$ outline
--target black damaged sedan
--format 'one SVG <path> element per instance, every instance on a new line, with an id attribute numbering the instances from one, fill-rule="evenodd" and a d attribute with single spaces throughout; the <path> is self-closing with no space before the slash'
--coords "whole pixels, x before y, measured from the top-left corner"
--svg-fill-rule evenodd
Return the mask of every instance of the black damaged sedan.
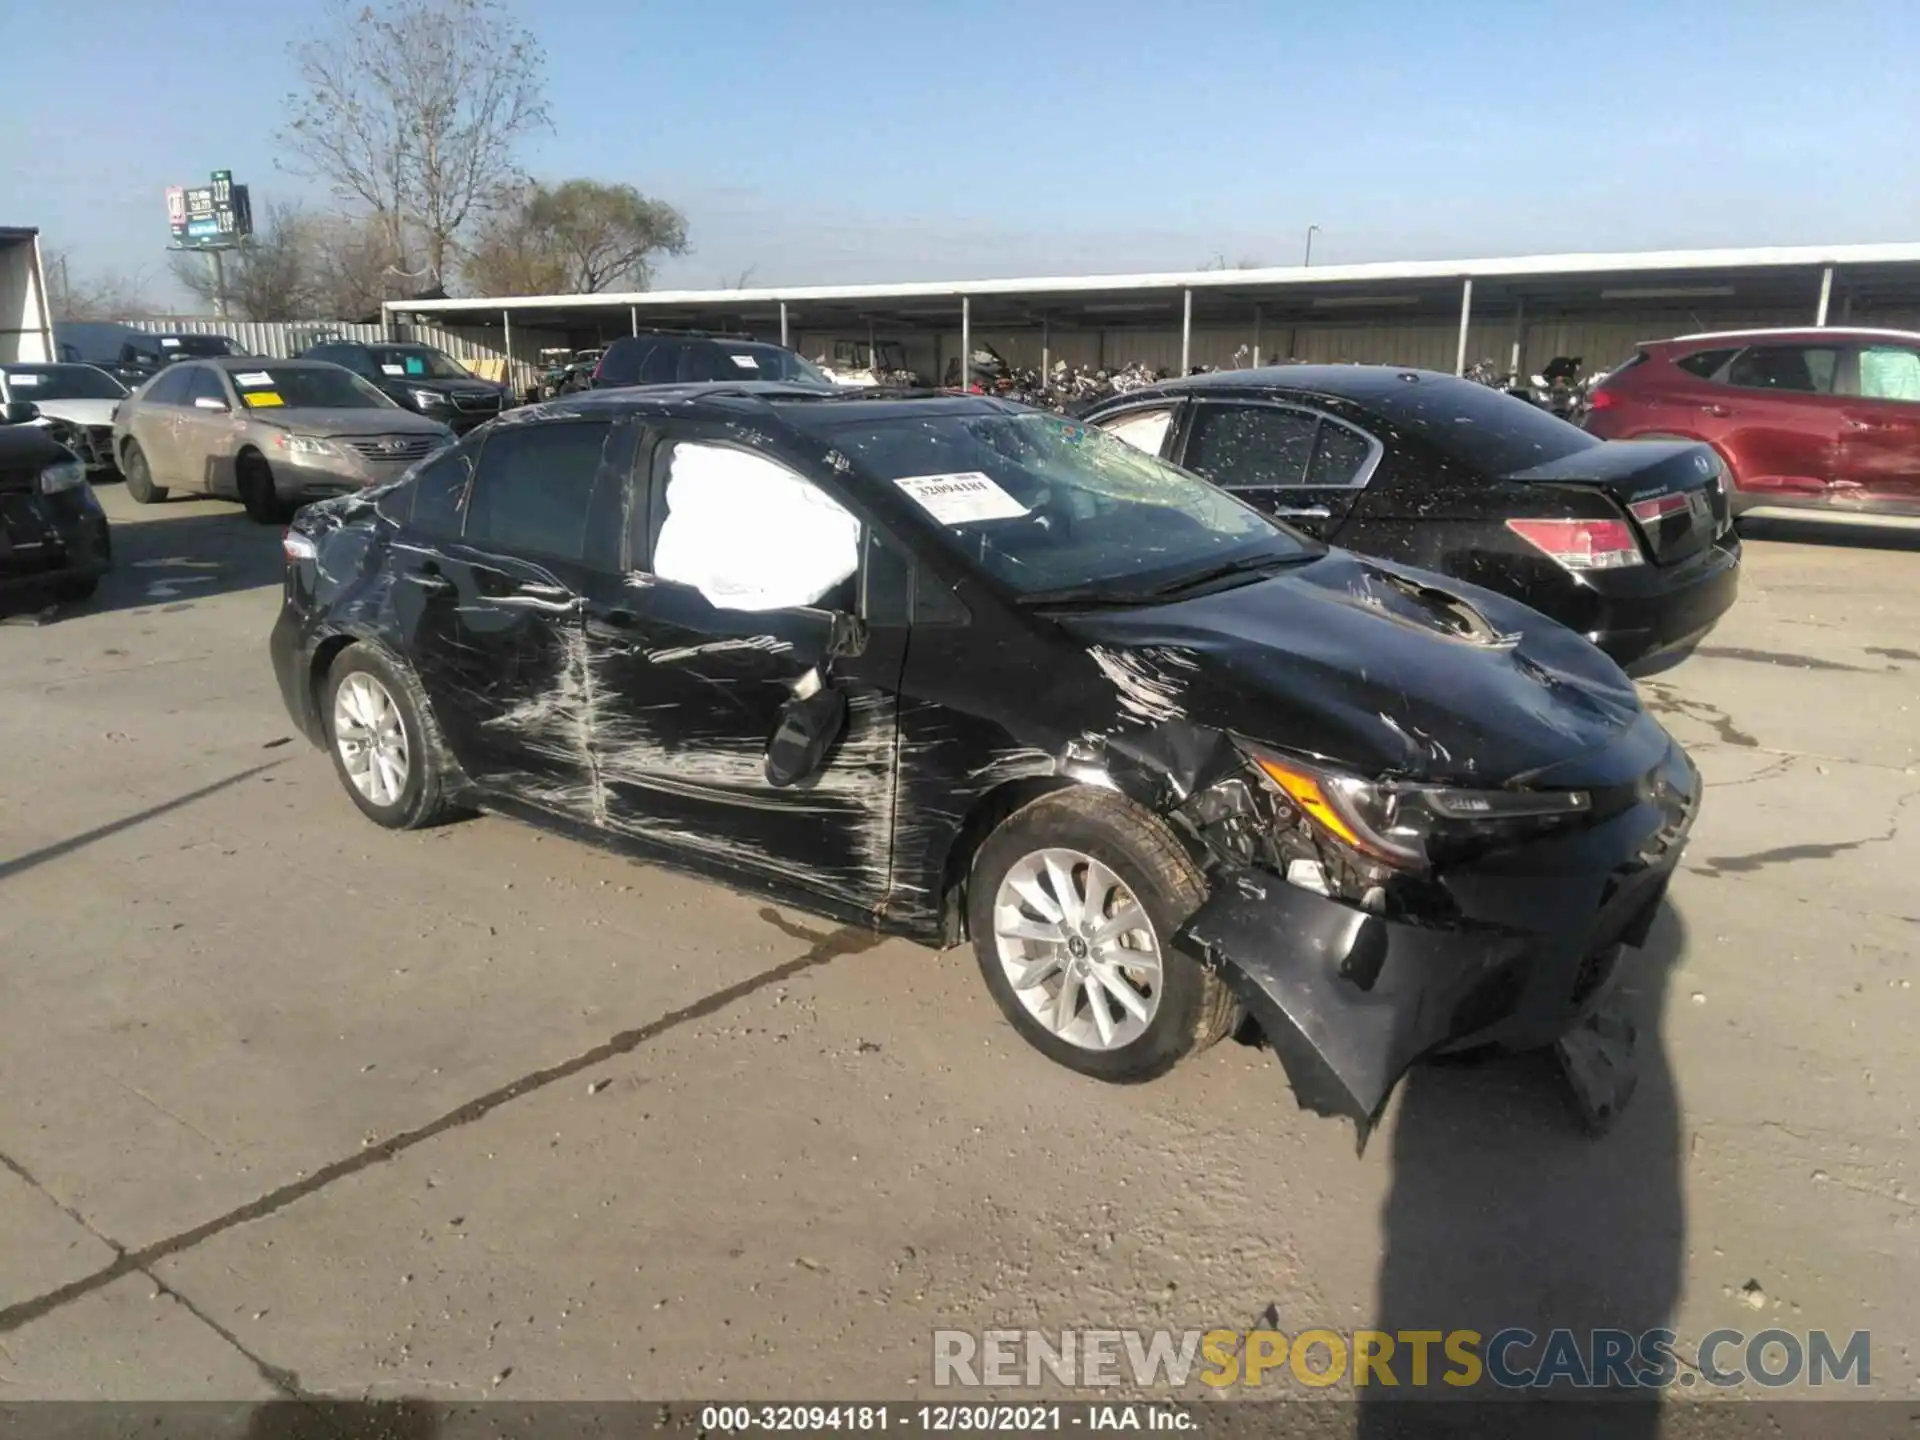
<path id="1" fill-rule="evenodd" d="M 87 480 L 83 461 L 33 422 L 39 418 L 37 405 L 11 401 L 0 415 L 0 612 L 6 608 L 8 597 L 29 594 L 73 601 L 91 595 L 112 561 L 108 522 Z"/>
<path id="2" fill-rule="evenodd" d="M 1458 1044 L 1550 1045 L 1580 1028 L 1607 993 L 1622 946 L 1643 942 L 1698 807 L 1699 776 L 1612 661 L 1577 636 L 1499 594 L 1325 546 L 1094 427 L 987 399 L 725 384 L 579 395 L 514 412 L 382 489 L 307 507 L 286 534 L 285 598 L 270 649 L 287 707 L 369 819 L 410 828 L 479 806 L 746 884 L 815 910 L 943 946 L 971 940 L 987 985 L 1011 1024 L 1050 1058 L 1103 1080 L 1144 1080 L 1227 1034 L 1250 1011 L 1307 1107 L 1370 1125 L 1409 1063 Z"/>
<path id="3" fill-rule="evenodd" d="M 1577 631 L 1636 673 L 1652 673 L 1685 658 L 1736 599 L 1741 553 L 1733 528 L 1725 469 L 1711 446 L 1689 442 L 1605 442 L 1521 399 L 1471 381 L 1424 371 L 1360 365 L 1291 365 L 1206 374 L 1130 392 L 1087 412 L 1084 419 L 1220 484 L 1262 511 L 1345 548 L 1453 576 L 1513 596 Z"/>

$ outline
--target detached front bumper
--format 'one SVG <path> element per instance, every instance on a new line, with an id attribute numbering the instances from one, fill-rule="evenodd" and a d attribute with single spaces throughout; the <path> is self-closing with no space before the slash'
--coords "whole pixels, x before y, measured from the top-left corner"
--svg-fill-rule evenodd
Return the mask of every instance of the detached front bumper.
<path id="1" fill-rule="evenodd" d="M 1640 779 L 1633 804 L 1590 829 L 1489 856 L 1441 876 L 1462 917 L 1447 927 L 1386 918 L 1294 886 L 1265 871 L 1245 870 L 1225 878 L 1177 937 L 1183 946 L 1222 973 L 1278 1053 L 1301 1106 L 1320 1114 L 1351 1117 L 1365 1135 L 1405 1070 L 1422 1057 L 1454 1046 L 1489 1043 L 1523 1049 L 1550 1044 L 1582 1022 L 1609 992 L 1619 947 L 1644 943 L 1699 805 L 1699 774 L 1676 744 Z"/>

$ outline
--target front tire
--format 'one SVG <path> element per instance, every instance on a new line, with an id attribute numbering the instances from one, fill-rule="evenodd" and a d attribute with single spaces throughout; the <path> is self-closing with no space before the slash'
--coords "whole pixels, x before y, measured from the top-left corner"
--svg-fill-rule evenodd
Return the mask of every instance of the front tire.
<path id="1" fill-rule="evenodd" d="M 165 501 L 169 492 L 166 487 L 157 485 L 153 481 L 149 464 L 138 442 L 129 441 L 121 463 L 126 491 L 136 503 L 153 504 Z"/>
<path id="2" fill-rule="evenodd" d="M 284 523 L 291 510 L 279 499 L 270 466 L 263 456 L 249 452 L 240 456 L 236 464 L 237 487 L 247 515 L 257 523 L 266 524 Z"/>
<path id="3" fill-rule="evenodd" d="M 984 980 L 1011 1025 L 1044 1055 L 1084 1075 L 1119 1084 L 1153 1079 L 1233 1031 L 1239 1010 L 1222 979 L 1173 947 L 1172 938 L 1206 898 L 1204 879 L 1169 830 L 1147 811 L 1105 792 L 1075 788 L 1046 796 L 1018 810 L 987 838 L 975 856 L 968 892 L 969 927 Z"/>
<path id="4" fill-rule="evenodd" d="M 393 830 L 424 828 L 448 819 L 453 810 L 446 797 L 446 777 L 452 768 L 427 701 L 413 675 L 370 644 L 355 643 L 341 653 L 329 671 L 323 693 L 323 718 L 334 767 L 350 797 L 366 817 Z"/>

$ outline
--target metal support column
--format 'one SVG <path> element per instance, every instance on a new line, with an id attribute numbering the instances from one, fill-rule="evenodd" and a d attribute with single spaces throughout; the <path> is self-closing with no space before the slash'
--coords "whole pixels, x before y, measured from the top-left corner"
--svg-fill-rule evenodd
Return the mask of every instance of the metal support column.
<path id="1" fill-rule="evenodd" d="M 503 317 L 505 364 L 503 380 L 511 393 L 513 389 L 514 377 L 513 349 L 510 311 L 503 309 Z M 510 393 L 509 402 L 512 398 Z"/>
<path id="2" fill-rule="evenodd" d="M 1463 281 L 1463 287 L 1456 357 L 1456 375 L 1464 375 L 1466 369 L 1473 283 L 1471 277 L 1466 277 Z"/>
<path id="3" fill-rule="evenodd" d="M 1834 270 L 1831 264 L 1823 269 L 1817 312 L 1815 323 L 1816 327 L 1823 327 L 1827 325 Z"/>
<path id="4" fill-rule="evenodd" d="M 790 348 L 789 312 L 787 303 L 783 299 L 779 304 L 780 343 L 784 347 Z"/>
<path id="5" fill-rule="evenodd" d="M 1042 384 L 1046 383 L 1051 373 L 1050 340 L 1050 332 L 1048 318 L 1043 313 L 1042 320 L 1042 345 L 1040 369 Z"/>
<path id="6" fill-rule="evenodd" d="M 638 309 L 637 305 L 630 305 L 630 328 L 632 336 L 638 336 L 639 332 L 638 313 Z"/>
<path id="7" fill-rule="evenodd" d="M 1257 368 L 1261 367 L 1261 308 L 1256 304 L 1253 308 L 1253 334 L 1251 354 L 1252 367 Z"/>
<path id="8" fill-rule="evenodd" d="M 1192 292 L 1190 287 L 1183 292 L 1183 310 L 1180 372 L 1183 376 L 1190 372 L 1191 364 L 1192 296 Z"/>
<path id="9" fill-rule="evenodd" d="M 225 318 L 228 312 L 223 256 L 220 249 L 214 248 L 207 251 L 210 262 L 213 286 L 213 304 L 216 317 Z"/>
<path id="10" fill-rule="evenodd" d="M 971 389 L 970 297 L 962 296 L 960 344 L 960 390 L 965 391 Z"/>
<path id="11" fill-rule="evenodd" d="M 1525 351 L 1526 321 L 1524 296 L 1516 300 L 1514 329 L 1510 353 L 1509 373 L 1515 385 L 1522 383 L 1520 378 Z"/>

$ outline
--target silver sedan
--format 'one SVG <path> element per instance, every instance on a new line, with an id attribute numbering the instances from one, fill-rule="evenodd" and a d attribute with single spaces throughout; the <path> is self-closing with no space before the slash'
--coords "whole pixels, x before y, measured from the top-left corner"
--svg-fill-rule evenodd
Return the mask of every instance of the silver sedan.
<path id="1" fill-rule="evenodd" d="M 243 501 L 251 518 L 266 523 L 282 522 L 297 504 L 389 481 L 454 438 L 447 425 L 404 409 L 343 367 L 324 362 L 243 357 L 223 357 L 168 366 L 120 405 L 114 420 L 114 452 L 133 500 L 154 504 L 175 488 Z"/>

